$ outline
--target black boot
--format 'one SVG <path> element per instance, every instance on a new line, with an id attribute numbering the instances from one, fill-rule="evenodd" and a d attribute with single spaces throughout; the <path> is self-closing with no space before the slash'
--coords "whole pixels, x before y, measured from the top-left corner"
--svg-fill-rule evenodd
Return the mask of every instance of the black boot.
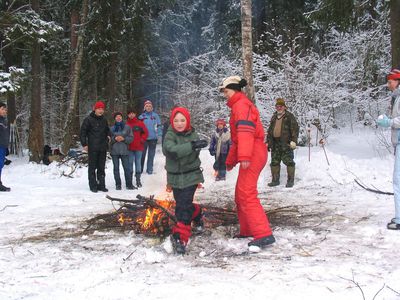
<path id="1" fill-rule="evenodd" d="M 100 191 L 104 192 L 108 192 L 108 190 L 105 186 L 105 178 L 104 176 L 100 176 L 99 178 L 99 182 L 97 186 L 97 190 Z"/>
<path id="2" fill-rule="evenodd" d="M 186 250 L 186 245 L 180 239 L 180 237 L 178 233 L 175 233 L 170 236 L 170 237 L 174 252 L 177 254 L 185 254 Z"/>
<path id="3" fill-rule="evenodd" d="M 141 173 L 137 173 L 135 174 L 136 180 L 136 184 L 138 188 L 142 187 L 141 178 Z"/>
<path id="4" fill-rule="evenodd" d="M 5 187 L 0 180 L 0 192 L 9 192 L 11 189 L 9 187 Z"/>
<path id="5" fill-rule="evenodd" d="M 132 190 L 137 189 L 137 187 L 133 185 L 132 180 L 132 173 L 130 173 L 128 177 L 127 179 L 126 177 L 126 187 L 128 190 Z"/>

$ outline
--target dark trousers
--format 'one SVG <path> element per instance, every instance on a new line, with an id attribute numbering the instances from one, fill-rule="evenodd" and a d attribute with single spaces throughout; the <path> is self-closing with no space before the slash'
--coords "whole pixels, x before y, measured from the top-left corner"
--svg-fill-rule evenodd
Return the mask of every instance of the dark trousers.
<path id="1" fill-rule="evenodd" d="M 182 189 L 172 188 L 174 197 L 176 202 L 175 215 L 178 221 L 183 223 L 187 225 L 191 224 L 192 218 L 195 208 L 193 204 L 193 199 L 195 192 L 197 188 L 197 185 L 193 185 Z"/>
<path id="2" fill-rule="evenodd" d="M 220 154 L 218 158 L 219 159 L 216 159 L 214 164 L 213 166 L 214 170 L 218 172 L 217 178 L 225 178 L 226 174 L 226 162 L 227 154 Z"/>
<path id="3" fill-rule="evenodd" d="M 144 169 L 144 160 L 145 162 L 147 152 L 148 152 L 147 163 L 146 173 L 151 174 L 153 173 L 153 166 L 156 149 L 157 141 L 156 139 L 153 140 L 147 140 L 144 145 L 144 149 L 142 154 L 141 163 L 141 169 L 143 173 Z"/>
<path id="4" fill-rule="evenodd" d="M 88 154 L 89 162 L 88 169 L 88 173 L 89 185 L 90 189 L 97 188 L 104 188 L 105 186 L 105 169 L 106 155 L 106 151 L 89 151 Z"/>
<path id="5" fill-rule="evenodd" d="M 114 178 L 115 180 L 116 186 L 121 186 L 121 179 L 120 174 L 119 161 L 121 160 L 124 172 L 124 175 L 127 188 L 128 187 L 132 185 L 132 175 L 131 170 L 129 164 L 129 156 L 127 155 L 112 155 L 113 167 Z"/>

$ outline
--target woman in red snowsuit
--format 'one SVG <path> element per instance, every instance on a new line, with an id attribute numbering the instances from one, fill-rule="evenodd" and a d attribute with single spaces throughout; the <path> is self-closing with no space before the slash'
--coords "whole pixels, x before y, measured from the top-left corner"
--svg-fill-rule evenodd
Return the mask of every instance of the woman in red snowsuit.
<path id="1" fill-rule="evenodd" d="M 257 183 L 259 176 L 267 161 L 267 147 L 264 141 L 265 135 L 257 107 L 251 102 L 241 90 L 247 84 L 246 80 L 242 79 L 238 76 L 232 76 L 225 79 L 220 87 L 220 91 L 224 93 L 228 106 L 231 110 L 230 122 L 231 136 L 232 144 L 226 162 L 228 172 L 238 163 L 240 163 L 239 175 L 237 180 L 235 192 L 235 199 L 240 227 L 240 232 L 238 237 L 252 237 L 255 239 L 247 245 L 262 248 L 275 242 L 275 238 L 272 234 L 268 219 L 258 198 Z"/>

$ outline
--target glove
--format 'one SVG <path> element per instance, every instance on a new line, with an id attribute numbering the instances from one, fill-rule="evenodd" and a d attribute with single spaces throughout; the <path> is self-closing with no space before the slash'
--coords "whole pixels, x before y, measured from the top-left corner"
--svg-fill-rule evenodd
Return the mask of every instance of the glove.
<path id="1" fill-rule="evenodd" d="M 234 167 L 233 165 L 227 164 L 226 163 L 226 167 L 227 171 L 231 171 Z"/>
<path id="2" fill-rule="evenodd" d="M 291 141 L 289 145 L 292 150 L 296 149 L 296 143 L 292 141 Z"/>
<path id="3" fill-rule="evenodd" d="M 216 152 L 211 150 L 209 150 L 211 156 L 215 156 L 216 154 Z"/>
<path id="4" fill-rule="evenodd" d="M 198 140 L 194 141 L 191 141 L 192 147 L 193 150 L 197 150 L 208 146 L 208 142 L 205 140 Z"/>
<path id="5" fill-rule="evenodd" d="M 377 125 L 383 127 L 388 128 L 386 127 L 390 127 L 392 123 L 392 120 L 390 119 L 385 115 L 380 115 L 376 121 Z"/>

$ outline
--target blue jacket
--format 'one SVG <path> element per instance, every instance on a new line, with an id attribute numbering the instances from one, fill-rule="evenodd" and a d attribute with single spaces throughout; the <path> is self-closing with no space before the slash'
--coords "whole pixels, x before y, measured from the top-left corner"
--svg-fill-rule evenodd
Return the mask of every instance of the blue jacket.
<path id="1" fill-rule="evenodd" d="M 143 121 L 145 125 L 148 130 L 149 134 L 147 138 L 147 140 L 155 140 L 160 136 L 161 138 L 162 134 L 162 127 L 160 118 L 157 113 L 153 112 L 154 111 L 150 112 L 144 111 L 139 117 L 139 119 Z"/>

